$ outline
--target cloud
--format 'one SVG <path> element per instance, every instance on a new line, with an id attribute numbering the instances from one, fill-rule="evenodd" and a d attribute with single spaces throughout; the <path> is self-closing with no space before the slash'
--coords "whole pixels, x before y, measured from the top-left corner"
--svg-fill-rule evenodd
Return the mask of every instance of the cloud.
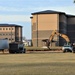
<path id="1" fill-rule="evenodd" d="M 0 15 L 0 22 L 30 22 L 30 16 L 28 15 Z"/>
<path id="2" fill-rule="evenodd" d="M 72 6 L 64 6 L 64 7 L 54 7 L 52 9 L 56 10 L 56 11 L 65 12 L 66 14 L 72 14 L 75 15 L 75 5 Z M 51 8 L 50 9 L 51 9 Z"/>
<path id="3" fill-rule="evenodd" d="M 71 5 L 73 6 L 65 6 L 61 7 L 63 6 L 57 7 L 39 7 L 35 9 L 34 7 L 32 14 L 34 12 L 36 12 L 46 10 L 53 10 L 57 11 L 64 12 L 67 14 L 71 14 L 75 15 L 75 5 Z"/>
<path id="4" fill-rule="evenodd" d="M 30 18 L 31 14 L 30 16 L 31 13 L 45 10 L 54 10 L 67 13 L 68 14 L 74 14 L 75 16 L 75 12 L 74 8 L 75 10 L 75 5 L 70 5 L 72 6 L 65 6 L 61 7 L 63 6 L 58 7 L 52 6 L 38 7 L 34 7 L 34 9 L 32 5 L 30 9 L 30 7 L 26 8 L 18 8 L 14 7 L 16 8 L 12 7 L 6 7 L 0 6 L 0 11 L 6 11 L 4 12 L 10 11 L 19 13 L 17 12 L 23 12 L 25 15 L 2 15 L 4 14 L 0 15 L 0 22 L 30 22 Z M 26 15 L 28 13 L 30 15 Z M 10 12 L 9 14 L 11 14 Z M 16 14 L 17 13 L 15 13 L 15 14 Z"/>
<path id="5" fill-rule="evenodd" d="M 0 11 L 13 11 L 17 12 L 20 11 L 24 11 L 25 9 L 26 8 L 21 8 L 9 7 L 0 6 Z"/>

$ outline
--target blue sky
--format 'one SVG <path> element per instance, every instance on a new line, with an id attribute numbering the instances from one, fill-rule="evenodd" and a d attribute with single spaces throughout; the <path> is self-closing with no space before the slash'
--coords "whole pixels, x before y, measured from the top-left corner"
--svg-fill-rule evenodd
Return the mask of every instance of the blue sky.
<path id="1" fill-rule="evenodd" d="M 31 20 L 30 19 L 31 13 L 45 10 L 54 10 L 58 11 L 65 12 L 68 14 L 72 14 L 75 15 L 75 3 L 74 5 L 73 0 L 0 0 L 0 23 L 16 24 L 18 24 L 23 26 L 23 36 L 27 37 L 25 38 L 27 39 L 31 39 Z"/>

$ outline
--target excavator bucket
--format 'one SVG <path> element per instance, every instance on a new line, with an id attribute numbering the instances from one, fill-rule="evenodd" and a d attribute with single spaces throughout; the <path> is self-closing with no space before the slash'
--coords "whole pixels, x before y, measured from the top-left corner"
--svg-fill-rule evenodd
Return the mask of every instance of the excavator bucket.
<path id="1" fill-rule="evenodd" d="M 49 48 L 50 44 L 49 40 L 46 40 L 46 45 L 49 50 L 50 50 L 50 46 Z"/>

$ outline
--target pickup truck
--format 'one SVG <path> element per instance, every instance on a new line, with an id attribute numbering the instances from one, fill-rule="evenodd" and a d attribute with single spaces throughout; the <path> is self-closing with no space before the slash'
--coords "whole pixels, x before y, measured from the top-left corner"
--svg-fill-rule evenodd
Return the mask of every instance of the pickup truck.
<path id="1" fill-rule="evenodd" d="M 68 52 L 74 52 L 73 48 L 74 47 L 70 45 L 72 44 L 66 44 L 62 47 L 63 53 Z"/>

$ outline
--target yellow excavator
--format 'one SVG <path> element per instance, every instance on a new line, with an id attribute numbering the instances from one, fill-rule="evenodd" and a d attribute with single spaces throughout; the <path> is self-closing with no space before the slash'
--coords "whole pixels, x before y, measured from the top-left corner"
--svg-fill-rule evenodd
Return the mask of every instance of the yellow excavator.
<path id="1" fill-rule="evenodd" d="M 48 48 L 49 49 L 50 49 L 50 45 L 52 41 L 53 43 L 53 39 L 55 35 L 59 36 L 66 40 L 66 44 L 64 44 L 64 46 L 62 48 L 63 52 L 72 51 L 70 52 L 75 52 L 73 49 L 73 46 L 71 45 L 69 37 L 67 35 L 59 33 L 58 31 L 54 30 L 47 41 L 46 40 L 46 44 Z"/>
<path id="2" fill-rule="evenodd" d="M 47 47 L 49 48 L 51 42 L 53 42 L 53 39 L 55 35 L 60 36 L 65 39 L 67 43 L 70 43 L 70 40 L 68 36 L 64 34 L 62 34 L 58 32 L 55 30 L 51 33 L 51 34 L 49 38 L 46 42 Z"/>

